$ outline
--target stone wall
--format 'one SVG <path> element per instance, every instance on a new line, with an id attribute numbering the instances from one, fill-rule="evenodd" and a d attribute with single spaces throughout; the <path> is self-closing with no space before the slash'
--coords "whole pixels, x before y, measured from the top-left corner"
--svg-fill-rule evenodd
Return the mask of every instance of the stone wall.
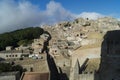
<path id="1" fill-rule="evenodd" d="M 77 59 L 74 69 L 73 67 L 74 73 L 74 80 L 79 80 L 79 63 Z"/>
<path id="2" fill-rule="evenodd" d="M 0 76 L 0 80 L 19 80 L 20 79 L 20 75 L 19 72 L 3 72 L 5 73 L 1 73 Z"/>
<path id="3" fill-rule="evenodd" d="M 79 80 L 94 80 L 94 73 L 88 73 L 84 74 L 80 74 L 79 76 Z"/>
<path id="4" fill-rule="evenodd" d="M 0 57 L 4 59 L 8 59 L 17 58 L 21 58 L 22 53 L 1 53 L 0 51 Z"/>
<path id="5" fill-rule="evenodd" d="M 16 80 L 16 77 L 13 75 L 9 75 L 11 76 L 0 76 L 0 80 Z"/>

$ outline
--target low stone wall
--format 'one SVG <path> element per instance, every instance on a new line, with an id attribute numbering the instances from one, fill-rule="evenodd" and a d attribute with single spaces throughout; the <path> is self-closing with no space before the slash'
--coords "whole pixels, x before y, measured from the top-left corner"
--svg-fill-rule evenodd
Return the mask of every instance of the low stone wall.
<path id="1" fill-rule="evenodd" d="M 2 72 L 4 73 L 0 73 L 0 80 L 19 80 L 20 78 L 20 73 L 18 72 Z"/>
<path id="2" fill-rule="evenodd" d="M 94 80 L 94 74 L 92 73 L 93 74 L 88 73 L 86 74 L 80 74 L 79 76 L 79 80 Z"/>

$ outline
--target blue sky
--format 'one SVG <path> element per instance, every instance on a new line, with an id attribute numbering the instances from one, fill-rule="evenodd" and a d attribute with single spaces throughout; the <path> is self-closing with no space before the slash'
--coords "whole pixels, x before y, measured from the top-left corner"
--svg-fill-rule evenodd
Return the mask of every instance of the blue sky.
<path id="1" fill-rule="evenodd" d="M 66 21 L 73 20 L 80 17 L 85 18 L 94 19 L 94 20 L 101 17 L 109 16 L 114 17 L 118 19 L 120 18 L 120 11 L 119 6 L 120 0 L 0 0 L 0 33 L 1 33 L 18 29 L 34 26 L 40 26 L 46 24 L 50 25 L 53 24 L 63 21 Z"/>
<path id="2" fill-rule="evenodd" d="M 119 10 L 120 0 L 54 0 L 55 2 L 59 2 L 63 7 L 71 12 L 78 14 L 80 14 L 82 12 L 95 12 L 107 15 L 112 15 L 116 17 L 120 14 L 120 8 Z M 46 4 L 47 4 L 52 0 L 27 0 L 29 1 L 35 5 L 38 5 L 40 9 L 45 10 L 46 8 Z"/>

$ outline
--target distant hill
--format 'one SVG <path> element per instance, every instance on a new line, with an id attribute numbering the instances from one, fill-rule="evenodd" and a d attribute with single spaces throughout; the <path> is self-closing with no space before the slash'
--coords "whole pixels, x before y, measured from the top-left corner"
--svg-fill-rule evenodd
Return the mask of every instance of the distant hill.
<path id="1" fill-rule="evenodd" d="M 72 21 L 67 21 L 55 24 L 56 25 L 42 25 L 43 29 L 39 27 L 33 27 L 22 29 L 21 29 L 14 31 L 2 34 L 0 34 L 0 50 L 4 50 L 6 46 L 11 46 L 15 47 L 21 45 L 26 45 L 31 44 L 33 39 L 36 38 L 40 38 L 38 37 L 46 31 L 48 31 L 52 37 L 51 42 L 55 40 L 64 40 L 62 39 L 70 41 L 71 40 L 75 40 L 81 43 L 81 44 L 83 43 L 88 44 L 92 42 L 90 41 L 94 42 L 98 41 L 102 41 L 103 36 L 105 35 L 107 31 L 118 30 L 120 30 L 120 21 L 117 20 L 117 19 L 110 17 L 102 17 L 104 18 L 99 18 L 95 20 L 93 20 L 86 18 L 87 19 L 79 18 Z M 75 38 L 76 36 L 77 38 L 77 39 Z"/>
<path id="2" fill-rule="evenodd" d="M 15 47 L 21 45 L 26 45 L 32 43 L 32 40 L 35 38 L 39 38 L 42 33 L 43 35 L 44 30 L 42 28 L 38 27 L 31 27 L 29 28 L 21 29 L 14 31 L 1 34 L 0 35 L 0 50 L 4 50 L 6 46 L 11 46 Z"/>

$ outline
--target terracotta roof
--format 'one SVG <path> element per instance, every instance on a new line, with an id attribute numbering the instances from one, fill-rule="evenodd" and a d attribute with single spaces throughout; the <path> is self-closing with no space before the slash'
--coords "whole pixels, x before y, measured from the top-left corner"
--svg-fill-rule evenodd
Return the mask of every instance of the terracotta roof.
<path id="1" fill-rule="evenodd" d="M 42 73 L 30 72 L 25 72 L 23 77 L 22 80 L 49 80 L 49 75 L 51 74 L 47 73 Z"/>

